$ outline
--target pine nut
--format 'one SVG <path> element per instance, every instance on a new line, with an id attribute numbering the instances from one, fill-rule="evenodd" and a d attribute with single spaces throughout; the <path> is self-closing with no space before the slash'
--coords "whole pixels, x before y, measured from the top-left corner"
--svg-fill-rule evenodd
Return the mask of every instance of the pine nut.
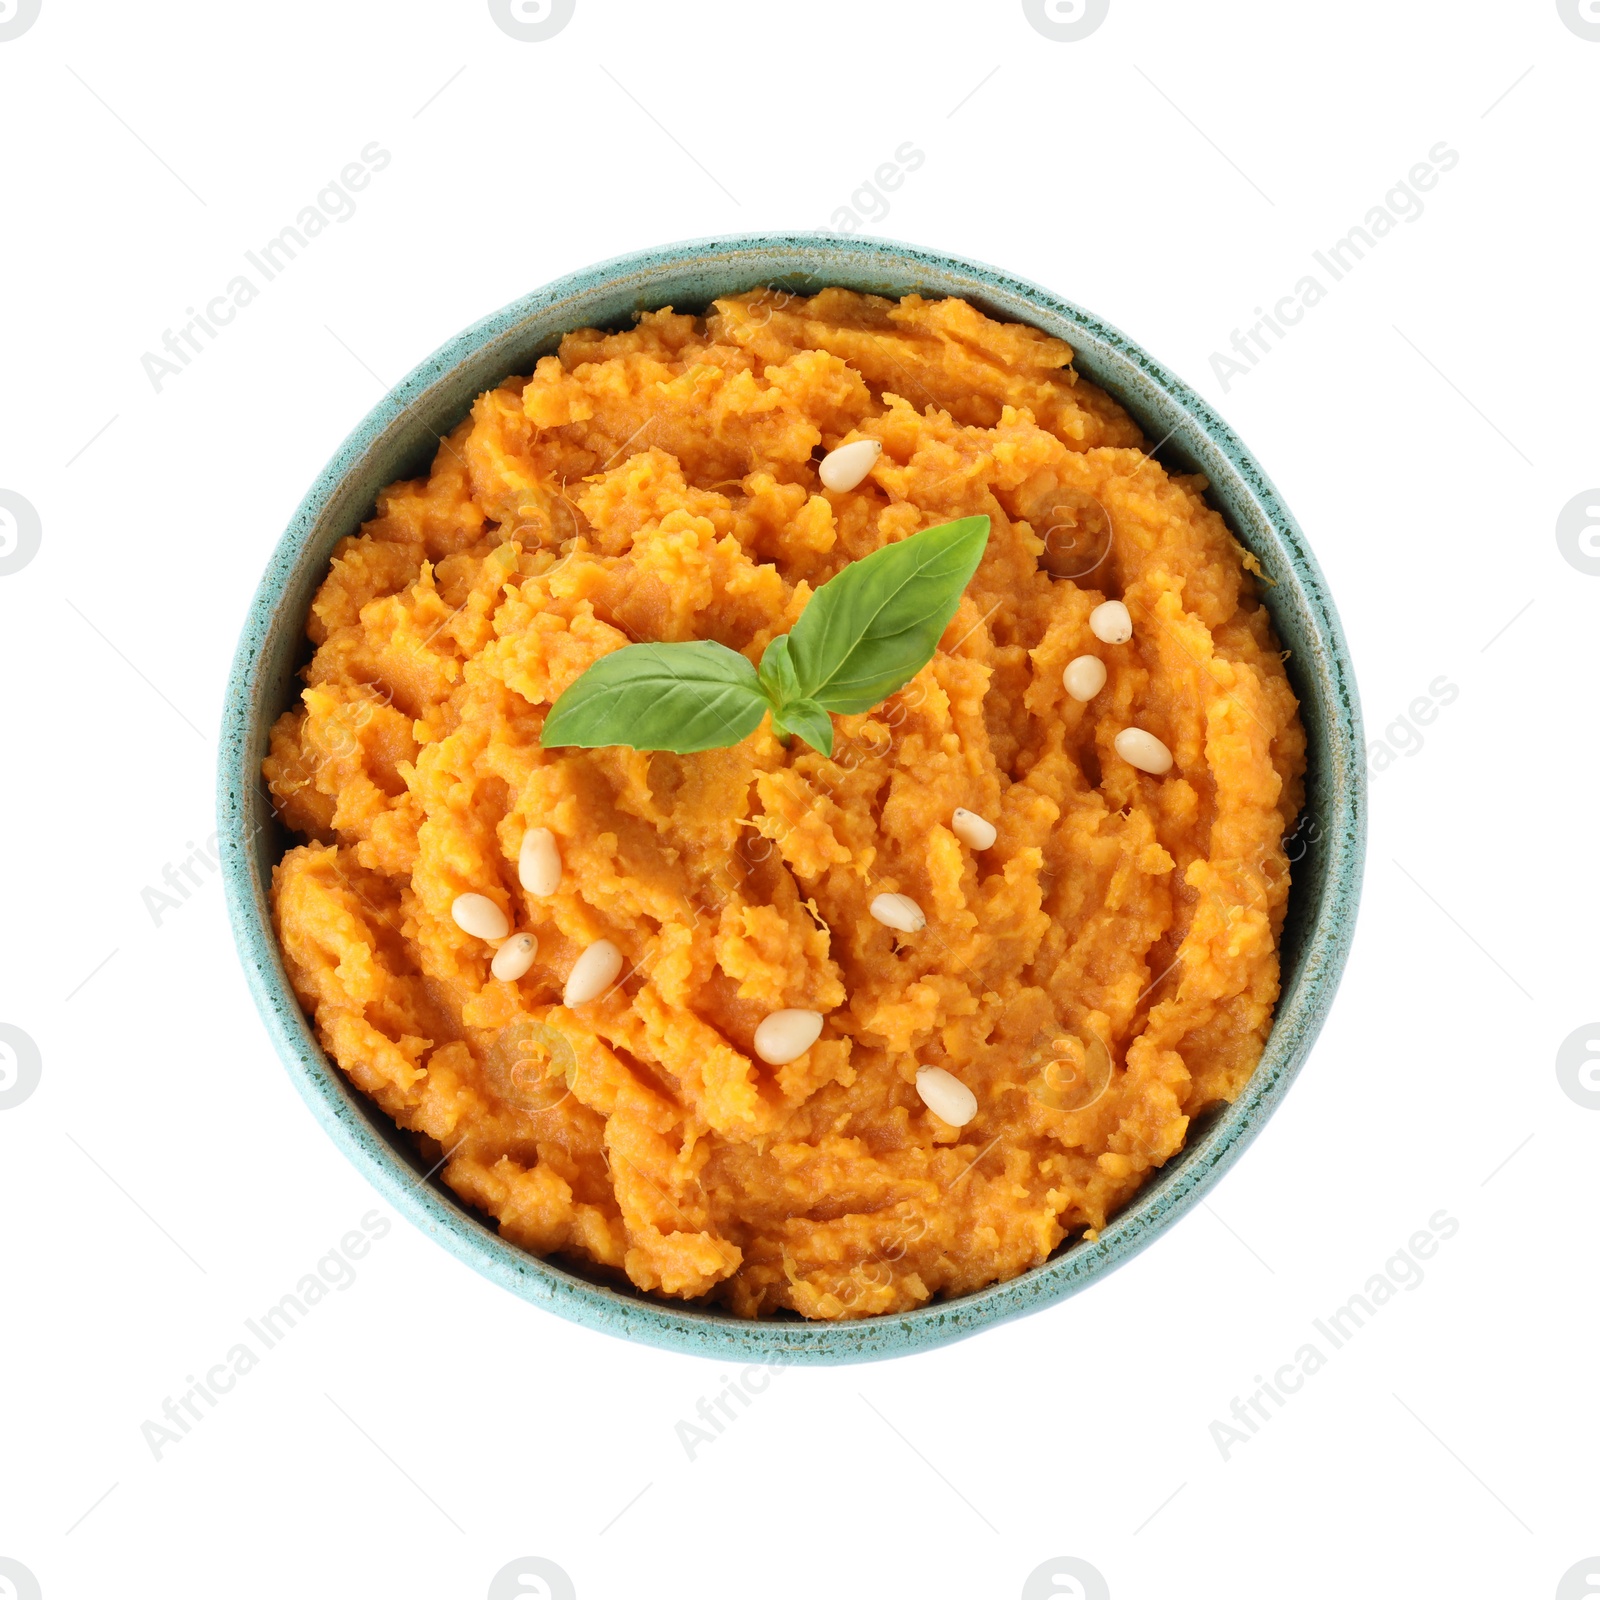
<path id="1" fill-rule="evenodd" d="M 753 1041 L 755 1052 L 763 1062 L 773 1065 L 783 1065 L 793 1061 L 807 1052 L 820 1036 L 824 1018 L 820 1012 L 804 1009 L 784 1009 L 768 1015 L 756 1028 Z"/>
<path id="2" fill-rule="evenodd" d="M 883 893 L 874 898 L 869 908 L 871 916 L 883 925 L 904 933 L 920 932 L 926 926 L 926 918 L 920 906 L 909 897 L 901 894 Z"/>
<path id="3" fill-rule="evenodd" d="M 544 898 L 555 893 L 561 882 L 563 865 L 554 834 L 547 828 L 539 827 L 526 830 L 520 847 L 518 867 L 520 885 L 533 896 Z"/>
<path id="4" fill-rule="evenodd" d="M 882 444 L 874 439 L 862 439 L 845 444 L 828 453 L 819 464 L 818 471 L 819 477 L 825 488 L 838 492 L 854 489 L 866 478 L 881 454 Z"/>
<path id="5" fill-rule="evenodd" d="M 564 988 L 563 1003 L 569 1007 L 585 1004 L 598 998 L 611 988 L 620 974 L 623 964 L 623 954 L 612 941 L 602 939 L 590 944 L 579 956 L 567 978 Z"/>
<path id="6" fill-rule="evenodd" d="M 1173 755 L 1163 742 L 1145 730 L 1131 726 L 1116 734 L 1114 744 L 1117 754 L 1136 768 L 1152 775 L 1165 774 L 1173 765 Z"/>
<path id="7" fill-rule="evenodd" d="M 1075 701 L 1086 702 L 1094 698 L 1104 687 L 1107 680 L 1107 670 L 1103 661 L 1095 655 L 1081 655 L 1068 664 L 1063 673 L 1063 684 L 1067 692 Z"/>
<path id="8" fill-rule="evenodd" d="M 954 1075 L 943 1069 L 935 1067 L 922 1067 L 916 1075 L 916 1089 L 924 1104 L 939 1118 L 953 1127 L 964 1127 L 977 1114 L 978 1102 L 972 1091 Z"/>
<path id="9" fill-rule="evenodd" d="M 951 823 L 952 830 L 960 840 L 974 850 L 983 851 L 993 846 L 997 837 L 997 830 L 993 824 L 977 814 L 965 808 L 957 808 L 953 813 Z"/>
<path id="10" fill-rule="evenodd" d="M 492 976 L 498 980 L 514 982 L 522 977 L 532 965 L 537 953 L 537 942 L 533 934 L 523 933 L 509 938 L 496 953 L 491 964 Z"/>
<path id="11" fill-rule="evenodd" d="M 457 896 L 452 905 L 452 916 L 458 927 L 473 937 L 489 941 L 505 938 L 511 930 L 511 924 L 506 915 L 494 901 L 481 893 L 468 893 Z"/>
<path id="12" fill-rule="evenodd" d="M 1094 608 L 1089 617 L 1089 627 L 1095 637 L 1105 643 L 1120 644 L 1131 640 L 1133 633 L 1132 619 L 1127 607 L 1121 600 L 1110 600 L 1102 603 Z"/>

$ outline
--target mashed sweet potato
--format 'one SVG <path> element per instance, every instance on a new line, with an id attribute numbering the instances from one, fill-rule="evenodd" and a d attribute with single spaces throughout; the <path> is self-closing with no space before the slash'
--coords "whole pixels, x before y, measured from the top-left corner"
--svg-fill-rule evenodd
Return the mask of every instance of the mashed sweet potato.
<path id="1" fill-rule="evenodd" d="M 342 541 L 313 607 L 303 700 L 276 725 L 264 770 L 285 823 L 301 837 L 273 874 L 275 921 L 295 987 L 332 1057 L 511 1242 L 643 1290 L 759 1314 L 838 1318 L 896 1312 L 1023 1273 L 1075 1234 L 1094 1234 L 1183 1143 L 1192 1117 L 1241 1092 L 1272 1022 L 1288 873 L 1281 841 L 1301 802 L 1304 732 L 1248 562 L 1195 479 L 1167 475 L 1118 404 L 1075 374 L 1067 345 L 954 300 L 892 302 L 829 289 L 808 300 L 766 290 L 719 301 L 704 319 L 661 310 L 624 332 L 575 331 L 535 371 L 484 394 L 439 450 L 427 479 L 391 485 L 359 536 Z M 930 525 L 979 512 L 993 519 L 989 547 L 936 656 L 906 688 L 870 714 L 837 718 L 833 759 L 760 729 L 737 747 L 694 755 L 540 748 L 551 701 L 597 658 L 634 640 L 716 639 L 756 659 L 841 565 Z M 516 982 L 491 977 L 492 947 L 456 926 L 451 904 L 463 892 L 486 894 L 539 943 L 535 965 Z M 751 1048 L 762 1018 L 785 1007 L 826 1013 L 821 1040 L 788 1066 L 765 1066 Z M 597 1002 L 565 1008 L 562 984 L 580 950 L 604 937 L 625 953 L 624 981 Z M 529 827 L 552 829 L 564 864 L 558 891 L 540 900 L 518 886 L 518 848 Z M 922 1104 L 914 1080 L 936 1064 L 976 1093 L 977 1116 L 957 1130 Z M 866 436 L 884 451 L 858 489 L 826 492 L 816 474 L 822 452 Z M 1176 759 L 1161 778 L 1130 767 L 1112 741 L 1132 724 L 1156 734 Z M 908 894 L 927 914 L 922 933 L 895 933 L 867 913 L 882 892 Z M 1085 704 L 1063 690 L 1063 668 L 1084 653 L 1104 659 L 1109 682 Z M 1131 643 L 1102 644 L 1087 619 L 1107 597 L 1123 598 L 1135 624 Z M 996 824 L 995 845 L 976 851 L 951 830 L 959 806 Z"/>

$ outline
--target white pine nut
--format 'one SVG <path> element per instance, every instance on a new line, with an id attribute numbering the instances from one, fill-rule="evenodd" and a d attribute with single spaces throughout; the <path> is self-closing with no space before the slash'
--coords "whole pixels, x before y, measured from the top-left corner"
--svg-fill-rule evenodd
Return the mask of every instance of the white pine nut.
<path id="1" fill-rule="evenodd" d="M 1131 616 L 1125 604 L 1119 600 L 1109 600 L 1095 607 L 1089 617 L 1090 630 L 1096 638 L 1106 643 L 1117 644 L 1126 643 L 1132 638 L 1133 628 Z"/>
<path id="2" fill-rule="evenodd" d="M 553 833 L 547 828 L 540 827 L 527 829 L 521 844 L 518 863 L 519 881 L 524 889 L 536 897 L 547 897 L 555 893 L 560 884 L 562 875 L 562 861 Z"/>
<path id="3" fill-rule="evenodd" d="M 971 1121 L 977 1112 L 977 1099 L 971 1090 L 955 1076 L 943 1069 L 935 1067 L 922 1067 L 916 1077 L 917 1092 L 928 1109 L 946 1123 L 959 1128 Z"/>
<path id="4" fill-rule="evenodd" d="M 793 1061 L 810 1049 L 820 1035 L 823 1023 L 822 1013 L 805 1009 L 784 1009 L 768 1015 L 756 1028 L 753 1041 L 755 1052 L 763 1062 L 773 1065 L 783 1065 Z"/>
<path id="5" fill-rule="evenodd" d="M 1115 736 L 1114 744 L 1117 754 L 1130 764 L 1142 771 L 1155 775 L 1165 774 L 1173 765 L 1173 755 L 1163 742 L 1145 730 L 1135 727 L 1124 729 Z"/>
<path id="6" fill-rule="evenodd" d="M 537 940 L 532 934 L 522 933 L 509 938 L 496 953 L 491 964 L 492 976 L 498 980 L 514 982 L 522 977 L 532 965 L 537 953 Z"/>
<path id="7" fill-rule="evenodd" d="M 624 955 L 612 941 L 602 939 L 590 944 L 579 956 L 567 978 L 564 988 L 563 1003 L 569 1007 L 585 1004 L 601 996 L 614 984 L 622 969 Z"/>
<path id="8" fill-rule="evenodd" d="M 452 916 L 458 927 L 473 937 L 489 941 L 505 938 L 511 930 L 511 924 L 506 915 L 494 901 L 481 893 L 466 893 L 455 898 L 452 905 Z"/>
<path id="9" fill-rule="evenodd" d="M 866 478 L 881 454 L 882 444 L 874 439 L 862 439 L 845 444 L 828 453 L 819 464 L 818 471 L 820 480 L 827 489 L 839 492 L 854 489 Z"/>
<path id="10" fill-rule="evenodd" d="M 1103 661 L 1095 655 L 1081 655 L 1068 664 L 1063 673 L 1063 684 L 1067 692 L 1075 701 L 1086 702 L 1094 698 L 1104 687 L 1107 680 L 1107 670 Z"/>
<path id="11" fill-rule="evenodd" d="M 951 823 L 952 830 L 960 840 L 974 850 L 982 851 L 990 848 L 996 842 L 997 830 L 992 823 L 966 808 L 957 808 L 953 813 Z"/>
<path id="12" fill-rule="evenodd" d="M 914 900 L 902 894 L 884 893 L 874 898 L 869 908 L 871 916 L 880 923 L 897 931 L 908 933 L 920 932 L 925 926 L 927 920 L 922 910 Z"/>

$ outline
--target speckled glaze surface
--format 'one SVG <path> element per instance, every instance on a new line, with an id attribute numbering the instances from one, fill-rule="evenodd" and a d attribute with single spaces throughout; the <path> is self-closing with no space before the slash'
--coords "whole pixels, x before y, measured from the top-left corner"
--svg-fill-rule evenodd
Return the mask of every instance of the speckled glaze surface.
<path id="1" fill-rule="evenodd" d="M 1265 473 L 1211 406 L 1117 330 L 1046 290 L 986 265 L 890 241 L 800 234 L 736 236 L 671 244 L 586 268 L 518 300 L 460 334 L 420 364 L 347 437 L 297 510 L 273 555 L 245 622 L 229 682 L 220 748 L 218 801 L 222 867 L 233 930 L 257 1007 L 295 1084 L 332 1139 L 396 1209 L 466 1264 L 528 1301 L 595 1330 L 716 1359 L 841 1363 L 896 1356 L 958 1339 L 1069 1297 L 1131 1257 L 1202 1198 L 1279 1105 L 1320 1030 L 1339 981 L 1356 921 L 1365 843 L 1365 758 L 1355 680 L 1338 616 L 1304 536 Z M 601 1287 L 505 1242 L 425 1170 L 406 1138 L 330 1064 L 292 992 L 271 926 L 267 898 L 272 866 L 290 841 L 273 817 L 259 773 L 271 725 L 298 693 L 307 611 L 337 542 L 372 514 L 379 488 L 425 470 L 442 435 L 464 416 L 478 393 L 532 366 L 575 327 L 627 325 L 632 312 L 670 304 L 684 311 L 762 284 L 808 293 L 833 285 L 895 297 L 911 292 L 965 297 L 992 316 L 1029 323 L 1072 344 L 1078 369 L 1128 407 L 1169 468 L 1205 473 L 1216 505 L 1272 581 L 1265 599 L 1282 641 L 1308 735 L 1306 853 L 1296 862 L 1284 938 L 1282 996 L 1264 1056 L 1241 1099 L 1192 1129 L 1189 1144 L 1092 1243 L 1069 1244 L 1042 1267 L 964 1298 L 873 1320 L 823 1324 L 787 1319 L 752 1322 Z"/>

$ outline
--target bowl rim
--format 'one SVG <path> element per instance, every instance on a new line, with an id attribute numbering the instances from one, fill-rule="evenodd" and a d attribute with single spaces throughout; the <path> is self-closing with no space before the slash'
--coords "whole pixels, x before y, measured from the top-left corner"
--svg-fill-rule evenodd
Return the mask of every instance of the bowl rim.
<path id="1" fill-rule="evenodd" d="M 570 272 L 486 316 L 450 339 L 390 389 L 346 437 L 305 495 L 272 553 L 245 618 L 226 689 L 218 763 L 218 835 L 230 926 L 256 1007 L 294 1084 L 332 1140 L 395 1209 L 465 1264 L 522 1298 L 584 1326 L 654 1346 L 719 1359 L 832 1364 L 886 1358 L 941 1345 L 1065 1299 L 1133 1257 L 1197 1203 L 1241 1154 L 1280 1103 L 1312 1046 L 1331 1005 L 1353 936 L 1365 855 L 1366 767 L 1356 680 L 1343 630 L 1321 571 L 1297 523 L 1255 459 L 1209 403 L 1115 327 L 1037 284 L 975 260 L 900 242 L 857 235 L 757 232 L 682 241 L 637 251 Z M 751 1321 L 611 1289 L 512 1246 L 380 1129 L 387 1116 L 351 1086 L 323 1052 L 292 991 L 272 927 L 254 839 L 263 740 L 278 712 L 262 713 L 264 640 L 285 626 L 284 595 L 331 514 L 349 520 L 340 493 L 378 443 L 466 362 L 513 338 L 529 320 L 598 287 L 637 281 L 648 304 L 650 283 L 708 261 L 730 282 L 740 280 L 740 258 L 769 264 L 745 285 L 783 280 L 769 265 L 776 255 L 820 288 L 853 255 L 902 282 L 917 283 L 919 273 L 970 280 L 972 300 L 1022 304 L 1022 320 L 1067 326 L 1080 371 L 1089 350 L 1184 415 L 1184 447 L 1235 478 L 1229 487 L 1260 513 L 1255 535 L 1268 541 L 1311 628 L 1310 670 L 1323 698 L 1329 804 L 1317 821 L 1327 856 L 1303 949 L 1284 983 L 1263 1057 L 1239 1098 L 1190 1131 L 1182 1152 L 1150 1178 L 1093 1242 L 1079 1240 L 1016 1278 L 912 1311 L 841 1323 L 776 1318 Z"/>

